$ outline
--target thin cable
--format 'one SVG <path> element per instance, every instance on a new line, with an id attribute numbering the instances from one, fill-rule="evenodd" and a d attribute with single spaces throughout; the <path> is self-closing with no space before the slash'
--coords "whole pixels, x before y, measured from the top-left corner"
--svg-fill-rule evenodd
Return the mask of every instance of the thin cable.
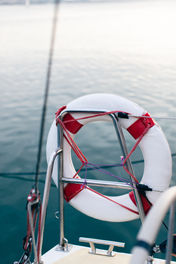
<path id="1" fill-rule="evenodd" d="M 35 175 L 35 172 L 32 172 L 26 171 L 24 172 L 0 172 L 0 177 L 8 179 L 15 179 L 19 180 L 34 181 L 34 180 L 30 178 L 22 177 L 20 176 L 25 176 Z M 119 163 L 114 163 L 116 164 L 93 164 L 101 168 L 107 168 L 119 167 L 123 166 Z M 144 162 L 144 160 L 142 158 L 141 160 L 136 160 L 130 162 L 133 164 L 139 164 Z M 98 169 L 94 167 L 89 167 L 87 168 L 82 168 L 82 171 L 86 170 L 88 171 L 92 171 Z M 40 175 L 46 175 L 46 171 L 40 171 Z M 172 153 L 172 157 L 176 157 L 176 153 Z M 39 180 L 43 183 L 45 181 L 41 180 Z"/>
<path id="2" fill-rule="evenodd" d="M 88 168 L 89 166 L 94 168 L 95 169 L 100 171 L 104 174 L 110 176 L 111 176 L 118 179 L 119 181 L 124 182 L 128 185 L 131 186 L 132 186 L 130 182 L 124 178 L 120 177 L 121 176 L 116 176 L 116 175 L 106 170 L 102 169 L 102 167 L 97 164 L 95 164 L 88 162 L 87 165 Z M 123 166 L 122 164 L 121 166 Z"/>
<path id="3" fill-rule="evenodd" d="M 106 112 L 95 114 L 93 114 L 89 116 L 77 118 L 74 118 L 74 120 L 71 120 L 64 121 L 64 124 L 68 123 L 75 122 L 75 120 L 78 121 L 86 119 L 93 118 L 101 116 L 104 116 L 108 114 L 113 114 L 113 113 L 115 114 L 120 112 L 121 113 L 127 114 L 129 118 L 130 117 L 138 118 L 142 118 L 149 119 L 147 118 L 157 119 L 172 120 L 176 120 L 176 116 L 165 117 L 152 115 L 148 116 L 142 115 L 136 115 L 129 113 L 117 110 L 113 110 L 115 111 Z"/>
<path id="4" fill-rule="evenodd" d="M 49 91 L 50 85 L 51 73 L 53 61 L 53 56 L 55 43 L 57 26 L 58 16 L 58 12 L 60 0 L 55 0 L 54 11 L 54 13 L 52 27 L 51 41 L 50 45 L 48 61 L 47 71 L 45 88 L 44 99 L 42 111 L 40 127 L 40 131 L 38 147 L 37 159 L 35 175 L 35 183 L 34 188 L 35 186 L 35 191 L 37 191 L 40 171 L 41 158 L 42 148 L 43 143 L 44 131 L 46 116 L 47 104 Z"/>
<path id="5" fill-rule="evenodd" d="M 148 116 L 138 115 L 140 116 L 136 115 L 129 114 L 129 117 L 142 118 L 151 118 L 155 119 L 153 118 L 158 119 L 172 120 L 176 120 L 176 117 L 175 116 L 165 117 L 152 115 Z"/>

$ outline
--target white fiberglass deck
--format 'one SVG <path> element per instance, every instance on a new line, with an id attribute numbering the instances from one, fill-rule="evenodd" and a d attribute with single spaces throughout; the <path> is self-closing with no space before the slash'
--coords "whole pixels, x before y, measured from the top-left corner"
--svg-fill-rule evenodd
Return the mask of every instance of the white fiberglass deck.
<path id="1" fill-rule="evenodd" d="M 125 264 L 130 262 L 130 260 L 131 254 L 122 253 L 114 252 L 116 253 L 114 257 L 111 257 L 99 255 L 89 254 L 89 249 L 88 247 L 84 247 L 78 246 L 73 245 L 70 251 L 68 252 L 57 251 L 57 246 L 53 248 L 42 256 L 42 260 L 44 261 L 44 264 L 83 264 L 81 263 L 88 264 L 93 264 L 91 263 L 100 264 Z M 154 260 L 153 264 L 164 264 L 166 260 L 155 259 Z M 171 262 L 172 264 L 176 263 L 176 262 Z"/>

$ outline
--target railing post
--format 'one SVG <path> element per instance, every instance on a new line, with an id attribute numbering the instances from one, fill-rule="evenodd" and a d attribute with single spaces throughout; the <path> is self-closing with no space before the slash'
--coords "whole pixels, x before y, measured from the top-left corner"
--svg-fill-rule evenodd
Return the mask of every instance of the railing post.
<path id="1" fill-rule="evenodd" d="M 175 201 L 174 201 L 171 206 L 170 209 L 169 223 L 168 236 L 167 241 L 167 245 L 166 250 L 167 248 L 166 255 L 166 264 L 170 264 L 171 258 L 172 258 L 171 253 L 172 255 L 173 241 L 173 236 L 174 228 L 175 212 Z"/>
<path id="2" fill-rule="evenodd" d="M 63 153 L 61 153 L 58 163 L 59 167 L 59 180 L 58 184 L 60 193 L 59 196 L 60 211 L 59 209 L 60 214 L 59 219 L 60 217 L 60 241 L 59 248 L 63 250 L 67 247 L 67 243 L 65 238 L 64 237 L 64 188 L 64 184 L 62 180 L 63 176 Z M 114 114 L 109 114 L 109 115 L 113 122 L 115 128 L 116 134 L 117 134 L 124 157 L 127 157 L 128 153 L 128 152 L 123 132 L 121 127 L 118 121 L 118 117 Z M 132 177 L 130 177 L 133 188 L 134 193 L 137 201 L 137 205 L 141 221 L 142 223 L 145 217 L 145 216 L 143 207 L 140 196 L 136 187 L 136 183 Z M 77 110 L 71 111 L 64 110 L 60 115 L 58 118 L 62 119 L 65 114 L 68 113 L 101 113 L 106 112 L 105 110 L 99 111 L 89 110 L 81 111 Z M 59 145 L 62 150 L 63 148 L 63 128 L 60 126 L 58 126 L 58 147 Z M 135 175 L 134 174 L 132 166 L 130 159 L 128 159 L 126 163 L 127 168 L 131 174 Z"/>
<path id="3" fill-rule="evenodd" d="M 56 158 L 58 154 L 62 153 L 62 149 L 60 148 L 59 148 L 54 152 L 53 152 L 50 158 L 48 166 L 46 178 L 45 183 L 43 198 L 42 205 L 41 225 L 41 234 L 39 239 L 40 239 L 39 257 L 40 260 L 42 252 L 42 249 L 43 239 L 44 229 L 46 214 L 46 213 L 48 202 L 50 190 L 51 182 L 52 173 L 55 159 Z"/>
<path id="4" fill-rule="evenodd" d="M 111 115 L 115 128 L 116 132 L 116 133 L 118 137 L 123 154 L 125 158 L 127 157 L 128 153 L 128 152 L 124 136 L 123 132 L 118 120 L 117 116 L 114 114 Z M 139 212 L 139 216 L 141 220 L 142 224 L 143 223 L 145 216 L 143 207 L 142 202 L 140 196 L 136 187 L 136 184 L 133 178 L 130 176 L 131 181 L 134 188 L 133 187 L 133 191 L 135 195 L 137 203 L 137 207 Z M 126 164 L 127 168 L 130 173 L 134 175 L 134 173 L 130 159 L 127 159 Z"/>
<path id="5" fill-rule="evenodd" d="M 59 210 L 60 228 L 60 240 L 58 250 L 62 250 L 64 251 L 68 249 L 68 242 L 65 238 L 64 233 L 64 184 L 62 180 L 63 176 L 63 152 L 62 152 L 59 157 L 58 161 L 59 173 L 58 179 L 59 197 Z M 61 126 L 57 126 L 58 132 L 58 147 L 59 145 L 62 150 L 63 148 L 63 129 Z M 58 117 L 61 118 L 62 118 L 62 116 Z"/>

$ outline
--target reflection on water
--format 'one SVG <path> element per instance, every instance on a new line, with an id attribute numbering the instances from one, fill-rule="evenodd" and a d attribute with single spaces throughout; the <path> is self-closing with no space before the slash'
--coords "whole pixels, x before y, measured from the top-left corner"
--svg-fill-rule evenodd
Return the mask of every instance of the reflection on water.
<path id="1" fill-rule="evenodd" d="M 96 92 L 107 92 L 119 94 L 132 100 L 144 107 L 153 115 L 160 116 L 176 116 L 175 100 L 176 96 L 176 44 L 175 29 L 176 19 L 175 15 L 176 1 L 117 1 L 112 3 L 76 3 L 62 4 L 60 8 L 58 29 L 47 118 L 46 131 L 48 131 L 56 110 L 78 96 Z M 39 126 L 48 54 L 51 32 L 51 23 L 53 12 L 53 5 L 32 5 L 27 8 L 23 6 L 0 6 L 0 33 L 1 37 L 0 48 L 0 101 L 1 111 L 0 142 L 1 172 L 19 172 L 34 171 L 36 159 Z M 3 263 L 10 263 L 21 254 L 20 243 L 25 234 L 25 198 L 31 187 L 31 182 L 23 182 L 15 179 L 2 178 L 0 187 L 1 215 L 0 226 L 3 226 L 1 245 Z M 138 229 L 139 221 L 120 224 L 102 223 L 93 219 L 90 219 L 71 208 L 67 206 L 66 211 L 67 221 L 66 236 L 70 242 L 78 243 L 78 239 L 72 235 L 78 232 L 78 235 L 113 240 L 122 240 L 127 242 L 126 250 L 129 252 L 135 240 L 135 235 Z M 54 213 L 57 209 L 57 190 L 53 187 L 48 214 L 47 239 L 44 244 L 45 250 L 57 242 L 58 237 L 53 235 L 58 227 L 58 223 L 54 218 Z M 176 152 L 175 133 L 174 122 L 157 119 L 164 131 L 169 142 L 172 152 Z M 111 146 L 113 140 L 109 136 L 107 127 L 102 131 L 101 148 L 106 149 Z M 91 138 L 86 138 L 85 151 L 91 156 L 91 152 L 94 145 Z M 45 152 L 43 153 L 42 170 L 46 170 Z M 175 184 L 175 161 L 174 163 L 172 184 Z M 101 161 L 107 158 L 101 149 Z M 99 160 L 100 156 L 93 151 L 93 156 Z M 143 169 L 139 167 L 139 178 Z M 96 133 L 92 128 L 90 135 Z M 85 225 L 80 227 L 80 221 Z M 107 156 L 111 162 L 111 155 Z M 84 134 L 82 141 L 84 144 Z M 164 231 L 161 236 L 165 236 Z M 9 248 L 11 253 L 9 258 Z"/>

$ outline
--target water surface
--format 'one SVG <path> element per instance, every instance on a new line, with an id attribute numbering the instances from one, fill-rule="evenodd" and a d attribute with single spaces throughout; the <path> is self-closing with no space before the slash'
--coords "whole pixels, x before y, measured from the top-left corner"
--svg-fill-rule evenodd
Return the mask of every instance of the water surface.
<path id="1" fill-rule="evenodd" d="M 176 19 L 175 15 L 176 1 L 120 1 L 106 2 L 76 3 L 62 4 L 60 7 L 58 28 L 47 116 L 45 139 L 57 109 L 77 97 L 91 93 L 107 92 L 121 95 L 139 104 L 149 111 L 153 116 L 176 117 L 176 106 L 175 102 L 176 94 L 176 44 L 175 29 Z M 0 243 L 2 264 L 11 263 L 19 258 L 22 251 L 22 239 L 25 235 L 26 229 L 26 213 L 25 208 L 26 198 L 32 185 L 33 176 L 20 173 L 35 171 L 41 110 L 46 76 L 48 53 L 50 42 L 53 5 L 32 5 L 27 8 L 23 6 L 0 6 L 0 78 L 1 82 L 0 89 L 1 124 L 0 129 L 0 154 L 1 160 L 0 169 L 1 175 L 0 196 L 1 218 L 0 222 L 1 230 L 1 238 Z M 127 223 L 105 223 L 87 217 L 67 206 L 66 211 L 66 236 L 70 243 L 78 243 L 78 236 L 85 236 L 126 242 L 126 251 L 130 252 L 131 248 L 135 241 L 135 237 L 141 221 L 135 221 Z M 86 154 L 97 162 L 117 162 L 120 158 L 113 147 L 114 136 L 109 127 L 100 125 L 90 129 L 82 135 L 80 142 Z M 47 218 L 46 235 L 44 242 L 44 251 L 57 243 L 59 236 L 56 232 L 59 228 L 58 222 L 53 215 L 57 209 L 57 189 L 52 187 Z M 157 119 L 167 137 L 172 153 L 176 152 L 174 120 Z M 42 171 L 46 171 L 45 147 L 43 150 Z M 173 158 L 173 172 L 172 185 L 176 183 L 175 176 L 175 162 Z M 140 179 L 144 165 L 140 164 L 137 171 Z M 166 234 L 163 228 L 159 239 L 164 239 Z M 134 159 L 141 158 L 139 154 L 134 155 Z M 5 172 L 18 174 L 4 175 Z M 43 184 L 39 186 L 42 193 Z M 44 175 L 39 179 L 44 180 Z"/>

